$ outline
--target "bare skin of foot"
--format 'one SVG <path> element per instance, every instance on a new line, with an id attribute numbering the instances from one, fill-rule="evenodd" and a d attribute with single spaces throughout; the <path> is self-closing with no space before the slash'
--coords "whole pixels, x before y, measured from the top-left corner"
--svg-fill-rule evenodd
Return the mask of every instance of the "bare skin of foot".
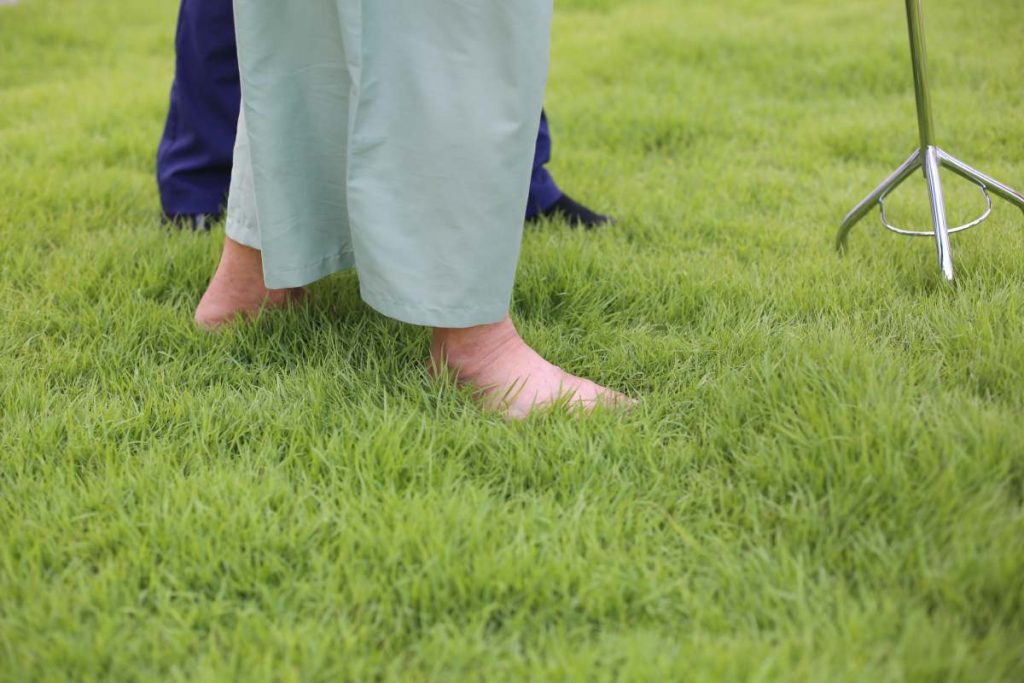
<path id="1" fill-rule="evenodd" d="M 434 371 L 447 367 L 460 384 L 473 387 L 480 402 L 485 408 L 501 412 L 511 419 L 522 419 L 535 410 L 562 403 L 569 409 L 588 411 L 598 406 L 628 406 L 633 403 L 624 396 L 589 380 L 572 375 L 542 358 L 521 337 L 507 316 L 502 322 L 466 328 L 434 328 L 431 346 L 431 366 Z M 267 289 L 263 277 L 261 252 L 226 238 L 220 263 L 195 312 L 195 321 L 203 329 L 214 330 L 239 319 L 252 318 L 264 309 L 285 308 L 301 300 L 306 292 L 303 288 Z"/>
<path id="2" fill-rule="evenodd" d="M 208 330 L 214 330 L 239 318 L 246 319 L 252 318 L 264 309 L 284 308 L 301 300 L 305 293 L 305 288 L 267 289 L 263 277 L 261 252 L 225 237 L 224 249 L 217 269 L 196 310 L 194 318 L 197 325 Z"/>
<path id="3" fill-rule="evenodd" d="M 561 403 L 571 410 L 589 411 L 598 406 L 630 406 L 633 402 L 621 394 L 590 381 L 570 374 L 544 359 L 521 338 L 510 319 L 506 318 L 498 323 L 462 329 L 434 328 L 431 348 L 431 368 L 434 373 L 447 366 L 460 384 L 476 387 L 478 399 L 485 408 L 501 412 L 511 419 L 523 419 L 532 411 Z"/>

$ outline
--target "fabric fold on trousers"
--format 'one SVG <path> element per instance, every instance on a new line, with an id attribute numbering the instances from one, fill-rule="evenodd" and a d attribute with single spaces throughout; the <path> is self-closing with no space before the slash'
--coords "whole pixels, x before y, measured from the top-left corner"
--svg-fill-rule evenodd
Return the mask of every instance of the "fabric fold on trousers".
<path id="1" fill-rule="evenodd" d="M 311 0 L 299 3 L 234 0 L 243 101 L 228 208 L 228 233 L 231 238 L 262 250 L 266 284 L 272 288 L 301 286 L 342 268 L 356 266 L 363 300 L 384 314 L 406 322 L 441 327 L 462 327 L 499 321 L 507 313 L 517 260 L 548 62 L 551 0 L 517 0 L 513 3 L 471 3 L 446 0 Z"/>

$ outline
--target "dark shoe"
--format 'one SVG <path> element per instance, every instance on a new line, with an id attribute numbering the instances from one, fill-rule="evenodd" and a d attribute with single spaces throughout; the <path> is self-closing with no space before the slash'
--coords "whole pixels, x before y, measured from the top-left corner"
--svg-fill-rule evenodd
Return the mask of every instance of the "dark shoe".
<path id="1" fill-rule="evenodd" d="M 219 221 L 222 216 L 217 214 L 198 213 L 200 214 L 163 214 L 163 224 L 181 229 L 188 229 L 194 232 L 208 232 L 213 224 Z"/>
<path id="2" fill-rule="evenodd" d="M 608 216 L 599 214 L 580 204 L 564 193 L 550 208 L 530 220 L 533 221 L 542 218 L 559 218 L 565 220 L 572 227 L 582 227 L 586 229 L 590 229 L 608 224 L 614 224 L 615 220 Z"/>

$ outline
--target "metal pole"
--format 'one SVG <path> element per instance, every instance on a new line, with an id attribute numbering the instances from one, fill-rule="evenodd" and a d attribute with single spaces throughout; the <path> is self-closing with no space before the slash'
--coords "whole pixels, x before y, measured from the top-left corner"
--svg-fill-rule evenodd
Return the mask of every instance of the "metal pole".
<path id="1" fill-rule="evenodd" d="M 906 0 L 909 34 L 920 137 L 921 151 L 925 151 L 927 147 L 935 145 L 930 95 L 928 90 L 925 42 L 921 0 Z"/>

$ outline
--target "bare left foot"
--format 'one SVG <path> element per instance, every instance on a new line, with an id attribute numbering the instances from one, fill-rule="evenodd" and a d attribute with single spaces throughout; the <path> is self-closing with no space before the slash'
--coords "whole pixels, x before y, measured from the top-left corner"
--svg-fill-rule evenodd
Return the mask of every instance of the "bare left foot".
<path id="1" fill-rule="evenodd" d="M 508 317 L 499 323 L 460 329 L 434 329 L 431 347 L 431 370 L 435 373 L 446 366 L 460 384 L 474 387 L 477 401 L 485 408 L 502 413 L 509 419 L 523 419 L 533 411 L 561 404 L 571 411 L 577 410 L 588 412 L 599 406 L 629 408 L 634 402 L 626 396 L 588 380 L 571 374 L 544 359 L 521 338 Z"/>
<path id="2" fill-rule="evenodd" d="M 225 237 L 224 249 L 217 269 L 196 310 L 194 320 L 199 327 L 212 331 L 240 318 L 248 320 L 264 309 L 285 308 L 301 300 L 305 294 L 305 288 L 271 289 L 266 288 L 263 277 L 261 252 L 234 241 Z"/>

